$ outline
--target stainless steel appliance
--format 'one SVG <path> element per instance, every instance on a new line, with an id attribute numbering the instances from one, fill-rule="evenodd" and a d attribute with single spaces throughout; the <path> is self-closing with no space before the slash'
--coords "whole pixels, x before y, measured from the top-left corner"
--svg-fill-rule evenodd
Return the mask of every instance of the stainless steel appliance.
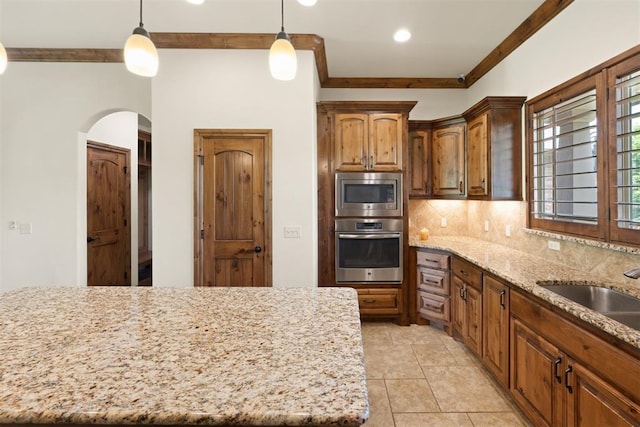
<path id="1" fill-rule="evenodd" d="M 402 173 L 362 172 L 338 172 L 335 176 L 335 217 L 402 217 L 402 190 Z"/>
<path id="2" fill-rule="evenodd" d="M 335 219 L 335 270 L 337 283 L 360 282 L 403 282 L 403 220 L 386 218 L 360 218 L 356 219 Z"/>

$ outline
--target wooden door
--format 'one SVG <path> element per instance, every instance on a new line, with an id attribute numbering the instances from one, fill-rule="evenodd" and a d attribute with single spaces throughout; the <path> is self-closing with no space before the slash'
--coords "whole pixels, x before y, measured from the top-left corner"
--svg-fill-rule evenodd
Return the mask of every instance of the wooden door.
<path id="1" fill-rule="evenodd" d="M 488 195 L 489 182 L 488 163 L 489 154 L 488 151 L 488 144 L 489 126 L 487 118 L 489 113 L 485 113 L 468 123 L 467 132 L 467 189 L 469 196 L 484 196 Z"/>
<path id="2" fill-rule="evenodd" d="M 369 127 L 368 114 L 352 113 L 339 113 L 335 115 L 334 139 L 335 147 L 335 164 L 336 170 L 343 171 L 363 171 L 367 169 L 368 155 L 368 147 Z"/>
<path id="3" fill-rule="evenodd" d="M 465 302 L 466 310 L 465 325 L 464 329 L 465 333 L 465 341 L 471 350 L 475 352 L 482 359 L 482 296 L 481 292 L 471 286 L 467 285 L 465 292 Z"/>
<path id="4" fill-rule="evenodd" d="M 640 425 L 640 406 L 622 394 L 609 384 L 605 382 L 585 367 L 573 361 L 569 362 L 571 369 L 566 378 L 569 383 L 564 385 L 567 393 L 567 427 L 598 427 L 602 426 L 613 427 L 628 427 Z"/>
<path id="5" fill-rule="evenodd" d="M 432 172 L 433 194 L 437 196 L 459 196 L 465 194 L 465 148 L 464 139 L 465 125 L 454 125 L 449 127 L 435 130 L 433 134 L 432 151 Z"/>
<path id="6" fill-rule="evenodd" d="M 245 133 L 221 133 L 202 131 L 199 137 L 203 161 L 202 200 L 202 279 L 200 286 L 271 286 L 270 240 L 268 238 L 270 227 L 270 218 L 267 214 L 270 209 L 270 195 L 267 190 L 270 179 L 266 169 L 267 156 L 270 152 L 270 132 L 265 134 Z"/>
<path id="7" fill-rule="evenodd" d="M 430 131 L 419 130 L 410 133 L 409 138 L 409 174 L 410 196 L 425 196 L 429 194 L 430 156 L 428 154 L 429 149 Z"/>
<path id="8" fill-rule="evenodd" d="M 381 113 L 369 114 L 368 157 L 368 169 L 378 171 L 402 171 L 403 126 L 402 114 L 389 113 L 385 114 Z"/>
<path id="9" fill-rule="evenodd" d="M 453 274 L 453 285 L 452 298 L 451 296 L 453 307 L 452 306 L 453 314 L 453 326 L 455 330 L 462 334 L 464 329 L 466 313 L 466 308 L 464 299 L 465 285 L 463 281 L 457 276 Z"/>
<path id="10" fill-rule="evenodd" d="M 518 319 L 512 317 L 510 333 L 511 345 L 510 359 L 511 378 L 510 392 L 514 399 L 533 422 L 539 426 L 563 426 L 564 412 L 563 404 L 564 396 L 563 373 L 566 363 L 559 349 L 531 330 Z"/>
<path id="11" fill-rule="evenodd" d="M 508 286 L 490 277 L 485 275 L 483 285 L 483 361 L 485 365 L 504 386 L 508 386 L 509 370 L 508 372 L 509 362 L 509 290 Z"/>
<path id="12" fill-rule="evenodd" d="M 88 286 L 101 285 L 131 285 L 130 199 L 130 175 L 129 168 L 130 154 L 129 150 L 89 141 L 87 145 L 87 282 Z"/>

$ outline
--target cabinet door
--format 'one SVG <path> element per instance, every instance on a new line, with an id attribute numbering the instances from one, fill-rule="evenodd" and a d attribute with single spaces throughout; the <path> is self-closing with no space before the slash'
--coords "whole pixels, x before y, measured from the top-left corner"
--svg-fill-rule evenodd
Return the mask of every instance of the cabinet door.
<path id="1" fill-rule="evenodd" d="M 335 116 L 335 159 L 336 170 L 347 171 L 362 171 L 366 169 L 368 159 L 367 154 L 368 145 L 367 140 L 369 136 L 369 127 L 368 114 L 338 113 Z"/>
<path id="2" fill-rule="evenodd" d="M 605 382 L 585 367 L 570 360 L 571 370 L 565 378 L 568 382 L 565 386 L 567 393 L 567 427 L 589 426 L 628 427 L 640 425 L 640 406 L 627 398 L 610 385 Z"/>
<path id="3" fill-rule="evenodd" d="M 468 123 L 467 130 L 467 194 L 470 196 L 484 196 L 488 195 L 489 182 L 488 160 L 489 156 L 489 134 L 488 113 L 485 113 Z"/>
<path id="4" fill-rule="evenodd" d="M 463 281 L 459 277 L 454 275 L 452 280 L 453 284 L 453 290 L 451 295 L 453 315 L 453 326 L 456 331 L 464 336 L 463 331 L 465 323 L 466 312 L 464 299 L 465 285 Z"/>
<path id="5" fill-rule="evenodd" d="M 368 167 L 369 170 L 383 171 L 397 171 L 402 170 L 403 125 L 402 114 L 397 114 L 393 113 L 385 114 L 369 114 Z"/>
<path id="6" fill-rule="evenodd" d="M 564 419 L 563 403 L 564 387 L 562 380 L 564 362 L 559 349 L 532 331 L 517 318 L 512 318 L 510 333 L 510 364 L 511 382 L 510 389 L 511 395 L 528 417 L 538 426 L 562 426 Z"/>
<path id="7" fill-rule="evenodd" d="M 435 130 L 433 134 L 432 151 L 432 172 L 433 194 L 437 196 L 449 196 L 447 195 L 459 196 L 465 194 L 465 162 L 464 125 L 455 125 L 450 127 Z"/>
<path id="8" fill-rule="evenodd" d="M 415 131 L 409 134 L 409 174 L 410 196 L 425 196 L 430 194 L 429 181 L 429 160 L 428 151 L 429 147 L 430 131 Z"/>
<path id="9" fill-rule="evenodd" d="M 482 295 L 480 291 L 470 286 L 465 286 L 465 299 L 466 311 L 464 331 L 465 337 L 465 341 L 469 348 L 482 358 Z"/>
<path id="10" fill-rule="evenodd" d="M 488 370 L 493 373 L 496 379 L 505 386 L 508 387 L 508 383 L 509 373 L 508 369 L 509 331 L 509 290 L 508 286 L 490 277 L 485 275 L 483 283 L 483 361 Z"/>

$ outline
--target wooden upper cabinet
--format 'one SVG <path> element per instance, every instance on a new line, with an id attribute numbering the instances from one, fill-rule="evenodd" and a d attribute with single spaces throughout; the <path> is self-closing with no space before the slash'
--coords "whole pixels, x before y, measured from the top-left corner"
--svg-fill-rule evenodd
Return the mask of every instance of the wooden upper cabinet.
<path id="1" fill-rule="evenodd" d="M 335 154 L 336 170 L 345 171 L 393 171 L 402 170 L 402 155 L 404 122 L 402 114 L 392 113 L 373 113 L 369 114 L 347 113 L 335 113 Z"/>
<path id="2" fill-rule="evenodd" d="M 464 196 L 465 192 L 465 124 L 461 123 L 433 130 L 433 139 L 431 148 L 433 196 Z"/>
<path id="3" fill-rule="evenodd" d="M 430 195 L 431 186 L 430 171 L 430 158 L 429 154 L 431 135 L 431 130 L 410 130 L 409 141 L 409 162 L 408 166 L 409 182 L 409 197 L 422 197 Z"/>
<path id="4" fill-rule="evenodd" d="M 468 196 L 484 196 L 488 195 L 487 185 L 488 169 L 488 146 L 487 142 L 489 130 L 488 129 L 488 112 L 467 123 L 467 159 L 468 163 L 467 178 L 467 192 Z"/>
<path id="5" fill-rule="evenodd" d="M 391 113 L 393 114 L 369 114 L 369 158 L 368 169 L 372 170 L 387 171 L 402 170 L 402 163 L 403 131 L 404 127 L 402 114 Z"/>
<path id="6" fill-rule="evenodd" d="M 361 171 L 366 169 L 368 158 L 369 121 L 368 114 L 344 113 L 339 113 L 335 115 L 335 157 L 336 169 L 344 171 Z"/>
<path id="7" fill-rule="evenodd" d="M 487 97 L 462 114 L 467 121 L 467 198 L 502 200 L 522 200 L 522 106 L 526 97 Z"/>

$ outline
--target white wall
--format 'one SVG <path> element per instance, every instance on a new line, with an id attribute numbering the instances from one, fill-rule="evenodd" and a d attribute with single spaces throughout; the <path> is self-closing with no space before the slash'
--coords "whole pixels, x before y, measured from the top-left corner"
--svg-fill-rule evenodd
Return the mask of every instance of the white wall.
<path id="1" fill-rule="evenodd" d="M 98 142 L 129 149 L 130 153 L 130 178 L 131 185 L 130 189 L 131 197 L 130 203 L 131 259 L 131 285 L 138 285 L 137 267 L 138 263 L 138 178 L 138 114 L 133 112 L 122 112 L 108 114 L 93 125 L 87 134 L 87 140 Z M 79 278 L 86 278 L 82 284 L 86 285 L 87 270 L 86 265 L 87 254 L 86 245 L 80 245 L 78 253 L 78 258 Z M 78 233 L 81 241 L 83 236 L 82 230 L 86 238 L 86 199 L 78 205 L 79 216 L 78 221 Z M 86 171 L 86 161 L 79 161 L 79 194 L 86 194 Z M 86 160 L 86 146 L 80 148 L 79 159 Z"/>
<path id="2" fill-rule="evenodd" d="M 86 179 L 80 169 L 85 161 L 86 132 L 101 117 L 115 110 L 138 111 L 149 117 L 150 97 L 150 80 L 133 76 L 120 64 L 10 63 L 2 79 L 1 109 L 3 113 L 0 134 L 2 144 L 1 173 L 2 196 L 1 215 L 3 220 L 1 231 L 2 291 L 28 286 L 79 286 L 86 282 L 80 254 L 86 245 L 86 229 L 80 225 L 85 221 L 83 208 L 86 195 L 80 181 Z M 15 230 L 8 230 L 8 223 L 12 220 L 32 225 L 32 234 L 21 234 Z"/>
<path id="3" fill-rule="evenodd" d="M 316 120 L 314 78 L 315 69 L 312 52 L 298 51 L 298 73 L 295 80 L 288 82 L 277 81 L 270 76 L 268 68 L 268 51 L 200 50 L 160 50 L 160 72 L 153 80 L 153 160 L 152 176 L 154 188 L 153 206 L 153 268 L 154 286 L 175 287 L 193 286 L 193 195 L 194 191 L 193 162 L 193 131 L 197 128 L 228 129 L 272 129 L 273 212 L 273 283 L 275 287 L 312 287 L 317 283 L 316 134 Z M 298 239 L 283 239 L 283 228 L 286 224 L 302 226 L 302 237 Z"/>

